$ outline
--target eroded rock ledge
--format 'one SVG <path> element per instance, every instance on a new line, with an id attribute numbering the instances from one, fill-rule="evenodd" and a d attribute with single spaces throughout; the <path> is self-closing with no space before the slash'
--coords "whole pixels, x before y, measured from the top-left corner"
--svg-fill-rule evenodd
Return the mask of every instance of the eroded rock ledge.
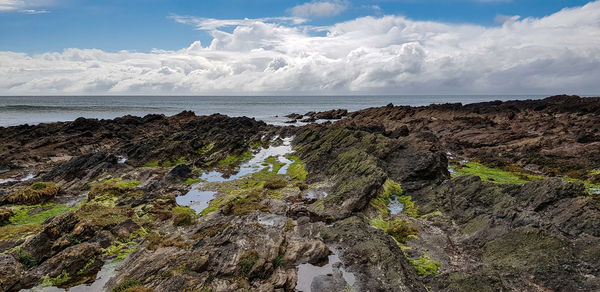
<path id="1" fill-rule="evenodd" d="M 80 119 L 70 122 L 0 128 L 0 291 L 17 291 L 40 286 L 71 287 L 117 291 L 289 291 L 301 290 L 326 291 L 594 291 L 600 288 L 600 99 L 558 95 L 544 100 L 402 107 L 389 106 L 349 113 L 343 109 L 303 115 L 318 119 L 344 119 L 299 127 L 276 127 L 248 118 L 232 118 L 221 115 L 197 116 L 187 111 L 172 117 L 151 114 L 142 118 L 128 116 L 111 120 Z"/>

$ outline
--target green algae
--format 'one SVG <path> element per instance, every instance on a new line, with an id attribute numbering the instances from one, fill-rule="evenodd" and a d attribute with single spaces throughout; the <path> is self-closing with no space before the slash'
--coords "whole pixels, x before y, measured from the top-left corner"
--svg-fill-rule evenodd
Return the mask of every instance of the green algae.
<path id="1" fill-rule="evenodd" d="M 392 179 L 387 179 L 383 185 L 383 191 L 376 197 L 371 200 L 370 205 L 376 209 L 381 214 L 385 217 L 390 216 L 390 212 L 388 208 L 389 203 L 392 196 L 400 196 L 403 192 L 400 184 L 396 183 Z"/>
<path id="2" fill-rule="evenodd" d="M 289 166 L 287 170 L 287 173 L 290 178 L 294 180 L 300 181 L 304 181 L 305 180 L 308 173 L 304 167 L 304 163 L 299 157 L 295 156 L 289 156 L 288 158 L 293 161 Z"/>
<path id="3" fill-rule="evenodd" d="M 388 206 L 393 198 L 394 198 L 399 202 L 403 204 L 403 208 L 402 213 L 406 214 L 407 216 L 416 218 L 418 215 L 418 208 L 412 200 L 412 196 L 403 195 L 403 191 L 401 185 L 388 178 L 383 185 L 383 191 L 376 197 L 370 201 L 370 205 L 374 208 L 385 218 L 389 217 L 391 214 L 389 210 Z"/>
<path id="4" fill-rule="evenodd" d="M 500 184 L 523 184 L 529 181 L 535 180 L 544 178 L 541 176 L 533 175 L 522 172 L 513 171 L 509 171 L 497 168 L 491 168 L 477 162 L 468 162 L 463 164 L 452 166 L 457 175 L 475 175 L 481 178 L 482 180 Z"/>
<path id="5" fill-rule="evenodd" d="M 131 209 L 126 207 L 120 206 L 115 206 L 114 202 L 108 202 L 88 202 L 82 205 L 75 213 L 78 218 L 90 220 L 95 226 L 104 227 L 114 226 L 130 218 L 128 215 Z"/>
<path id="6" fill-rule="evenodd" d="M 104 249 L 102 255 L 106 257 L 110 257 L 115 256 L 115 261 L 121 261 L 125 259 L 128 255 L 136 250 L 138 243 L 134 241 L 139 238 L 142 238 L 148 235 L 148 231 L 144 228 L 141 228 L 130 234 L 129 238 L 122 240 L 115 240 L 112 245 Z"/>
<path id="7" fill-rule="evenodd" d="M 158 167 L 159 165 L 159 161 L 157 160 L 155 161 L 154 161 L 147 163 L 141 166 L 144 167 Z"/>
<path id="8" fill-rule="evenodd" d="M 214 148 L 215 144 L 216 143 L 212 142 L 203 146 L 199 149 L 195 151 L 197 154 L 202 155 L 206 154 Z"/>
<path id="9" fill-rule="evenodd" d="M 59 287 L 71 281 L 71 277 L 66 270 L 63 270 L 62 273 L 55 277 L 51 277 L 47 275 L 43 277 L 41 286 L 45 287 L 50 286 L 55 286 Z"/>
<path id="10" fill-rule="evenodd" d="M 247 193 L 243 196 L 237 196 L 230 200 L 226 202 L 223 206 L 223 214 L 230 215 L 239 216 L 248 214 L 256 210 L 264 211 L 265 212 L 269 212 L 269 208 L 261 203 L 264 196 L 264 192 L 256 189 L 252 191 Z"/>
<path id="11" fill-rule="evenodd" d="M 184 156 L 182 156 L 174 160 L 158 161 L 160 160 L 152 161 L 141 166 L 144 167 L 170 167 L 175 166 L 180 164 L 184 164 L 187 162 Z"/>
<path id="12" fill-rule="evenodd" d="M 32 268 L 37 265 L 37 259 L 36 259 L 31 255 L 25 252 L 21 251 L 17 253 L 17 260 L 22 264 L 28 269 Z"/>
<path id="13" fill-rule="evenodd" d="M 86 264 L 86 265 L 77 272 L 77 275 L 81 275 L 85 274 L 90 267 L 95 263 L 96 257 L 97 256 L 93 256 Z"/>
<path id="14" fill-rule="evenodd" d="M 7 201 L 12 203 L 31 204 L 41 203 L 42 202 L 47 201 L 57 195 L 59 191 L 59 189 L 54 182 L 36 182 L 27 187 L 21 188 L 7 198 Z"/>
<path id="15" fill-rule="evenodd" d="M 142 286 L 143 284 L 141 281 L 132 279 L 126 279 L 118 285 L 114 288 L 113 287 L 112 292 L 124 292 L 129 290 L 130 289 L 135 287 Z"/>
<path id="16" fill-rule="evenodd" d="M 50 203 L 50 204 L 27 206 L 17 206 L 13 208 L 14 215 L 9 219 L 12 224 L 18 225 L 22 225 L 33 224 L 37 225 L 41 224 L 48 219 L 62 214 L 72 210 L 76 210 L 78 207 L 69 207 L 65 205 L 61 204 L 57 205 Z M 33 214 L 29 215 L 30 212 L 35 209 L 42 209 L 43 211 Z"/>
<path id="17" fill-rule="evenodd" d="M 254 142 L 250 144 L 250 148 L 255 149 L 257 149 L 261 147 L 262 146 L 262 142 L 258 141 Z"/>
<path id="18" fill-rule="evenodd" d="M 128 180 L 126 181 L 120 181 L 115 183 L 114 185 L 118 187 L 127 189 L 136 187 L 136 186 L 140 185 L 140 181 L 134 180 Z"/>
<path id="19" fill-rule="evenodd" d="M 251 250 L 242 255 L 242 256 L 238 264 L 239 269 L 242 274 L 247 275 L 252 271 L 252 269 L 258 260 L 259 259 L 259 255 L 257 251 L 255 250 Z"/>
<path id="20" fill-rule="evenodd" d="M 430 258 L 428 254 L 424 252 L 424 255 L 420 257 L 415 260 L 408 258 L 418 275 L 425 276 L 433 275 L 437 275 L 439 269 L 442 265 L 441 263 Z"/>
<path id="21" fill-rule="evenodd" d="M 174 215 L 173 221 L 174 219 L 174 225 L 176 226 L 180 226 L 191 225 L 193 220 L 196 216 L 195 212 L 191 208 L 183 206 L 177 206 L 172 209 L 172 211 Z"/>
<path id="22" fill-rule="evenodd" d="M 251 160 L 253 157 L 252 153 L 249 151 L 243 153 L 239 155 L 231 155 L 217 162 L 218 166 L 223 167 L 231 167 L 236 166 L 244 162 Z"/>
<path id="23" fill-rule="evenodd" d="M 570 177 L 564 177 L 565 180 L 571 182 L 583 183 L 586 191 L 589 194 L 598 194 L 599 191 L 600 193 L 600 184 L 591 182 L 586 180 L 572 178 Z"/>
<path id="24" fill-rule="evenodd" d="M 200 182 L 202 180 L 199 178 L 187 178 L 186 180 L 182 182 L 182 184 L 189 185 L 195 184 Z"/>
<path id="25" fill-rule="evenodd" d="M 278 173 L 281 168 L 286 164 L 281 162 L 280 162 L 273 156 L 269 156 L 263 161 L 268 165 L 272 165 L 271 172 Z"/>
<path id="26" fill-rule="evenodd" d="M 397 241 L 399 245 L 405 245 L 408 239 L 418 235 L 418 232 L 416 228 L 411 226 L 404 220 L 400 219 L 396 219 L 389 221 L 380 217 L 369 219 L 370 225 L 374 227 L 382 230 L 391 236 Z"/>

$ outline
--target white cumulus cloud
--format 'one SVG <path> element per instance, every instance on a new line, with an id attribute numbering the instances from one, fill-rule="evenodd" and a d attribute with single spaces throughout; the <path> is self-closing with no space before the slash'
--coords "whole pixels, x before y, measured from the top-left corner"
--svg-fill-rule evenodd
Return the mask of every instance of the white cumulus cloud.
<path id="1" fill-rule="evenodd" d="M 17 52 L 0 52 L 0 94 L 59 94 L 63 93 L 144 94 L 336 94 L 363 93 L 398 94 L 539 93 L 600 93 L 600 2 L 591 2 L 584 6 L 563 10 L 543 18 L 504 18 L 501 25 L 492 27 L 413 20 L 399 16 L 365 17 L 317 28 L 303 25 L 300 19 L 260 19 L 222 20 L 187 17 L 175 19 L 209 32 L 214 38 L 209 44 L 193 43 L 188 47 L 173 51 L 155 50 L 145 53 L 123 51 L 110 52 L 94 49 L 75 49 L 31 55 Z M 325 34 L 315 34 L 314 30 L 325 31 Z"/>

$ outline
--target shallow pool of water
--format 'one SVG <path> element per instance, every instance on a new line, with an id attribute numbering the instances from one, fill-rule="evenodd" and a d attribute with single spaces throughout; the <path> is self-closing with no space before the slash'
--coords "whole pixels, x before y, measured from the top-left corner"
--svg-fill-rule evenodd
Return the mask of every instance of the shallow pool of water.
<path id="1" fill-rule="evenodd" d="M 32 173 L 30 173 L 25 176 L 19 179 L 20 178 L 11 177 L 13 178 L 0 179 L 0 185 L 2 184 L 19 181 L 20 182 L 24 182 L 32 179 L 36 176 Z"/>
<path id="2" fill-rule="evenodd" d="M 176 201 L 178 205 L 183 206 L 187 206 L 194 210 L 197 214 L 209 206 L 209 202 L 215 198 L 216 191 L 203 191 L 196 188 L 192 188 L 189 192 L 182 196 L 176 197 Z"/>
<path id="3" fill-rule="evenodd" d="M 127 158 L 123 156 L 117 156 L 118 160 L 119 165 L 120 164 L 124 164 L 127 160 Z"/>
<path id="4" fill-rule="evenodd" d="M 401 213 L 403 211 L 404 207 L 403 203 L 399 202 L 397 198 L 395 197 L 394 197 L 390 199 L 390 203 L 388 204 L 388 208 L 391 214 L 394 215 Z"/>
<path id="5" fill-rule="evenodd" d="M 341 291 L 347 287 L 345 286 L 354 286 L 356 282 L 354 274 L 345 270 L 337 254 L 334 253 L 328 257 L 328 263 L 323 266 L 316 266 L 308 263 L 299 265 L 298 268 L 298 279 L 296 287 L 296 291 L 311 292 Z"/>
<path id="6" fill-rule="evenodd" d="M 285 173 L 292 161 L 284 157 L 293 150 L 291 146 L 292 137 L 283 138 L 283 143 L 278 146 L 272 146 L 260 149 L 250 160 L 241 164 L 237 173 L 226 178 L 223 173 L 216 171 L 212 171 L 204 173 L 200 176 L 201 182 L 194 184 L 189 192 L 176 198 L 176 202 L 182 206 L 188 206 L 198 213 L 207 208 L 217 191 L 205 190 L 203 188 L 205 182 L 222 182 L 231 181 L 260 171 L 265 168 L 265 159 L 272 156 L 281 162 L 286 164 L 277 172 L 281 174 Z"/>
<path id="7" fill-rule="evenodd" d="M 311 189 L 309 190 L 303 194 L 303 197 L 309 199 L 322 199 L 328 196 L 329 195 L 326 191 L 318 189 Z"/>

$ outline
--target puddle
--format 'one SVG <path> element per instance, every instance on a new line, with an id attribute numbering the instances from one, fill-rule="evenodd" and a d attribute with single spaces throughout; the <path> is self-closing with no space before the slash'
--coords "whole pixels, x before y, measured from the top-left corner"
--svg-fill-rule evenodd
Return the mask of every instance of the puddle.
<path id="1" fill-rule="evenodd" d="M 32 173 L 28 173 L 25 177 L 19 179 L 15 178 L 0 179 L 0 185 L 3 184 L 13 182 L 24 182 L 32 179 L 36 176 Z"/>
<path id="2" fill-rule="evenodd" d="M 282 163 L 285 163 L 285 165 L 281 167 L 277 173 L 280 174 L 286 174 L 289 167 L 289 166 L 294 162 L 282 156 L 278 156 L 280 157 L 277 157 L 277 160 Z"/>
<path id="3" fill-rule="evenodd" d="M 66 289 L 64 289 L 52 286 L 48 287 L 42 287 L 40 286 L 25 290 L 20 291 L 46 292 L 62 292 L 66 291 L 71 292 L 96 292 L 105 291 L 104 287 L 109 280 L 116 274 L 116 269 L 120 266 L 123 261 L 114 261 L 106 263 L 97 274 L 96 279 L 93 283 L 89 284 L 83 284 L 79 285 Z"/>
<path id="4" fill-rule="evenodd" d="M 591 194 L 600 195 L 600 188 L 591 187 L 590 189 L 589 187 L 589 190 Z"/>
<path id="5" fill-rule="evenodd" d="M 311 199 L 322 199 L 328 196 L 329 195 L 326 191 L 318 189 L 311 189 L 304 193 L 303 196 L 304 198 Z"/>
<path id="6" fill-rule="evenodd" d="M 280 162 L 285 163 L 277 173 L 284 174 L 292 161 L 283 156 L 293 152 L 291 145 L 292 137 L 283 138 L 283 143 L 278 146 L 271 146 L 266 149 L 262 148 L 259 152 L 254 154 L 253 158 L 248 161 L 241 164 L 237 173 L 225 178 L 222 173 L 217 171 L 212 171 L 204 173 L 199 178 L 203 181 L 193 185 L 190 191 L 184 195 L 176 197 L 176 201 L 179 205 L 188 206 L 198 213 L 208 207 L 209 203 L 214 197 L 217 191 L 201 190 L 205 182 L 222 182 L 231 181 L 260 171 L 265 168 L 264 160 L 271 156 L 275 157 Z"/>
<path id="7" fill-rule="evenodd" d="M 62 195 L 56 197 L 55 202 L 57 204 L 63 204 L 70 208 L 73 207 L 77 206 L 83 202 L 88 198 L 88 193 L 90 192 L 83 192 L 73 196 L 72 194 L 68 194 Z"/>
<path id="8" fill-rule="evenodd" d="M 354 274 L 345 270 L 337 254 L 333 253 L 332 255 L 329 255 L 327 264 L 321 267 L 306 263 L 298 266 L 298 279 L 296 287 L 296 291 L 309 292 L 342 291 L 348 287 L 346 286 L 354 286 L 356 279 Z"/>
<path id="9" fill-rule="evenodd" d="M 457 173 L 452 166 L 448 166 L 448 172 L 452 175 L 456 175 Z"/>
<path id="10" fill-rule="evenodd" d="M 287 218 L 283 216 L 274 214 L 262 214 L 258 216 L 257 220 L 259 224 L 266 226 L 270 226 L 279 227 L 284 225 Z"/>
<path id="11" fill-rule="evenodd" d="M 388 208 L 391 214 L 394 215 L 399 214 L 403 211 L 404 207 L 403 203 L 399 202 L 396 197 L 393 197 L 388 205 Z"/>
<path id="12" fill-rule="evenodd" d="M 124 164 L 127 160 L 127 158 L 123 156 L 117 156 L 118 160 L 119 165 L 120 164 Z"/>
<path id="13" fill-rule="evenodd" d="M 217 193 L 214 191 L 202 191 L 195 188 L 192 188 L 189 192 L 182 196 L 175 197 L 177 204 L 183 206 L 187 206 L 194 210 L 196 213 L 200 213 L 203 210 L 208 207 L 211 200 L 215 198 L 214 195 Z"/>

